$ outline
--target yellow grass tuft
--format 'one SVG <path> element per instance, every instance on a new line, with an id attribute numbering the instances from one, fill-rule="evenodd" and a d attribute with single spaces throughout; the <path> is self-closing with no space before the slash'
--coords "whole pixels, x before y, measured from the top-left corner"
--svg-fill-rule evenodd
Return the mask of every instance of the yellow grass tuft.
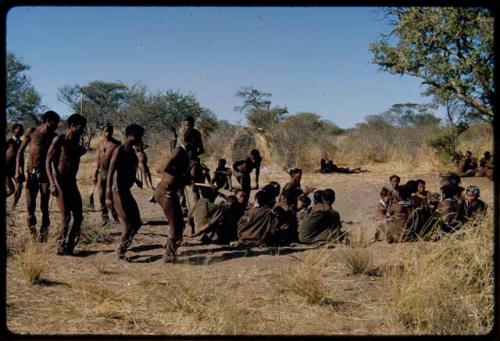
<path id="1" fill-rule="evenodd" d="M 439 334 L 485 334 L 491 330 L 493 320 L 493 292 L 492 269 L 493 264 L 492 225 L 492 216 L 478 222 L 472 222 L 465 224 L 459 232 L 447 236 L 439 242 L 421 248 L 412 262 L 403 268 L 394 266 L 399 271 L 388 271 L 387 277 L 389 311 L 394 319 L 402 323 L 411 333 L 418 334 L 426 333 Z"/>
<path id="2" fill-rule="evenodd" d="M 52 245 L 50 243 L 42 244 L 28 240 L 23 249 L 17 256 L 18 265 L 20 270 L 20 274 L 23 281 L 29 284 L 36 284 L 40 282 L 42 274 L 45 271 L 48 264 L 48 260 L 49 254 L 52 249 Z"/>

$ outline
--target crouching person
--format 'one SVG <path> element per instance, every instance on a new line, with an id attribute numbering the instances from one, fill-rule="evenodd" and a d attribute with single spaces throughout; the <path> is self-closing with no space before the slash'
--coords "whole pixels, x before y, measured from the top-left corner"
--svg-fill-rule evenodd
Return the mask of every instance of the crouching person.
<path id="1" fill-rule="evenodd" d="M 310 244 L 321 242 L 328 242 L 336 240 L 342 241 L 346 238 L 346 233 L 341 231 L 341 227 L 340 214 L 331 207 L 335 200 L 335 192 L 331 189 L 326 189 L 322 191 L 316 191 L 314 194 L 314 203 L 309 214 L 305 215 L 299 226 L 299 243 Z"/>
<path id="2" fill-rule="evenodd" d="M 56 197 L 61 215 L 61 225 L 57 239 L 58 243 L 57 255 L 71 255 L 78 241 L 80 235 L 83 218 L 82 211 L 82 199 L 77 185 L 76 176 L 79 168 L 80 158 L 87 150 L 79 144 L 81 136 L 85 128 L 87 121 L 84 117 L 78 114 L 73 114 L 68 118 L 67 123 L 68 127 L 66 133 L 55 137 L 48 150 L 46 162 L 46 170 L 50 185 L 50 193 Z M 73 219 L 71 227 L 69 223 Z"/>
<path id="3" fill-rule="evenodd" d="M 136 177 L 136 173 L 138 165 L 138 161 L 136 153 L 133 147 L 142 144 L 142 138 L 145 130 L 140 126 L 136 124 L 132 124 L 126 127 L 125 134 L 125 139 L 122 144 L 115 148 L 112 155 L 107 175 L 106 192 L 106 208 L 111 209 L 114 207 L 122 225 L 122 233 L 120 238 L 120 242 L 116 250 L 116 255 L 117 259 L 124 259 L 126 251 L 132 242 L 134 236 L 142 225 L 139 209 L 137 204 L 130 190 L 133 185 L 140 182 Z"/>

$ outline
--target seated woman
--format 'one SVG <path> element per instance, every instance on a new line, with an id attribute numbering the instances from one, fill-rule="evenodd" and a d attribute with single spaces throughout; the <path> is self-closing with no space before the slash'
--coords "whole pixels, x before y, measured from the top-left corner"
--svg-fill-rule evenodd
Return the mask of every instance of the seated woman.
<path id="1" fill-rule="evenodd" d="M 406 241 L 412 239 L 407 233 L 413 228 L 407 225 L 409 216 L 412 212 L 413 208 L 411 201 L 411 189 L 405 185 L 399 186 L 397 201 L 395 202 L 388 208 L 387 215 L 385 222 L 386 228 L 386 239 L 389 243 Z"/>
<path id="2" fill-rule="evenodd" d="M 423 179 L 419 179 L 415 181 L 416 185 L 416 192 L 412 194 L 411 200 L 413 207 L 417 208 L 419 207 L 428 206 L 429 202 L 429 192 L 425 190 L 426 183 Z"/>
<path id="3" fill-rule="evenodd" d="M 345 234 L 341 230 L 340 214 L 331 207 L 335 200 L 335 192 L 331 189 L 326 189 L 322 191 L 316 191 L 314 194 L 314 203 L 309 214 L 305 215 L 299 226 L 299 242 L 301 243 L 310 244 L 320 242 L 329 242 L 335 240 L 341 241 L 345 238 Z"/>
<path id="4" fill-rule="evenodd" d="M 483 201 L 479 199 L 480 191 L 479 187 L 475 186 L 468 186 L 465 190 L 464 212 L 466 220 L 473 219 L 479 217 L 484 217 L 487 212 L 487 206 Z"/>
<path id="5" fill-rule="evenodd" d="M 460 161 L 459 166 L 459 170 L 460 176 L 465 177 L 471 177 L 475 176 L 478 166 L 477 160 L 473 157 L 471 152 L 467 150 L 465 157 Z"/>
<path id="6" fill-rule="evenodd" d="M 237 232 L 238 230 L 238 240 L 239 244 L 251 246 L 258 246 L 264 244 L 274 244 L 274 236 L 278 222 L 276 217 L 272 210 L 275 202 L 275 196 L 269 191 L 260 190 L 255 195 L 255 205 L 244 213 L 238 223 Z"/>
<path id="7" fill-rule="evenodd" d="M 192 239 L 196 237 L 203 243 L 210 243 L 214 239 L 217 226 L 222 222 L 223 212 L 222 206 L 214 203 L 214 202 L 218 195 L 217 191 L 211 188 L 202 187 L 200 190 L 201 197 L 194 205 L 190 211 L 187 218 L 188 223 L 196 233 L 191 235 Z"/>
<path id="8" fill-rule="evenodd" d="M 288 191 L 290 196 L 289 198 L 290 202 L 289 203 L 292 209 L 295 210 L 297 205 L 297 198 L 304 192 L 301 188 L 301 183 L 300 183 L 302 175 L 302 170 L 298 168 L 291 168 L 288 172 L 290 176 L 290 180 L 283 188 L 281 196 L 283 192 Z"/>
<path id="9" fill-rule="evenodd" d="M 284 189 L 281 194 L 279 203 L 274 207 L 273 211 L 276 216 L 277 220 L 276 238 L 275 241 L 278 245 L 284 246 L 298 241 L 298 226 L 296 214 L 292 204 L 294 199 L 296 202 L 295 194 L 292 189 Z"/>
<path id="10" fill-rule="evenodd" d="M 485 176 L 489 178 L 487 179 L 493 180 L 493 168 L 494 170 L 493 162 L 493 158 L 490 152 L 486 151 L 484 154 L 483 158 L 480 160 L 479 165 L 479 169 L 478 176 L 484 177 L 482 176 Z"/>
<path id="11" fill-rule="evenodd" d="M 446 185 L 441 188 L 441 193 L 442 200 L 440 201 L 436 210 L 440 218 L 441 225 L 440 230 L 443 232 L 450 232 L 455 231 L 464 220 L 464 213 L 463 202 L 458 200 L 457 197 L 461 191 L 461 187 L 454 185 Z"/>

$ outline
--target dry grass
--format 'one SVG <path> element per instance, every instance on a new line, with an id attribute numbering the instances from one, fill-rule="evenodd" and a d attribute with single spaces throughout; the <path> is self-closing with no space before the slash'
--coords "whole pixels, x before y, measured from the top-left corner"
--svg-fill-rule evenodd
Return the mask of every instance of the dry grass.
<path id="1" fill-rule="evenodd" d="M 84 219 L 81 229 L 81 233 L 80 238 L 78 242 L 84 245 L 90 245 L 98 243 L 109 244 L 113 242 L 113 239 L 111 235 L 111 232 L 108 227 L 104 226 L 97 226 L 96 224 L 92 224 L 88 223 Z"/>
<path id="2" fill-rule="evenodd" d="M 47 267 L 49 254 L 54 248 L 54 242 L 49 241 L 48 243 L 42 244 L 28 240 L 20 253 L 16 255 L 16 260 L 18 264 L 20 276 L 25 283 L 32 284 L 36 284 L 40 282 L 42 274 L 43 274 Z"/>
<path id="3" fill-rule="evenodd" d="M 388 272 L 387 279 L 389 298 L 389 311 L 394 319 L 400 321 L 412 334 L 485 334 L 491 330 L 493 319 L 493 289 L 492 272 L 493 260 L 492 253 L 493 249 L 492 240 L 492 218 L 490 216 L 479 223 L 475 222 L 468 223 L 457 233 L 447 236 L 440 242 L 419 248 L 418 252 L 413 259 L 403 270 Z"/>
<path id="4" fill-rule="evenodd" d="M 342 257 L 343 263 L 346 268 L 353 274 L 363 274 L 367 272 L 373 265 L 373 257 L 369 249 L 361 246 L 356 245 L 348 248 L 343 252 Z"/>
<path id="5" fill-rule="evenodd" d="M 325 248 L 321 250 L 310 254 L 304 258 L 294 271 L 282 273 L 278 278 L 274 287 L 275 291 L 282 294 L 287 292 L 296 294 L 306 299 L 307 304 L 327 304 L 333 301 L 331 294 L 327 289 L 324 278 L 325 268 L 331 260 Z"/>

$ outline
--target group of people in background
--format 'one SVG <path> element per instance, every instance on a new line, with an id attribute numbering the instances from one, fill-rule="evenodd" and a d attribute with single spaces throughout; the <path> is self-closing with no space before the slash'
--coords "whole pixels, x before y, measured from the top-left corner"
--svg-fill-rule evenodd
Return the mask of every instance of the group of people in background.
<path id="1" fill-rule="evenodd" d="M 489 151 L 485 152 L 479 162 L 477 160 L 473 155 L 471 151 L 466 151 L 465 155 L 458 154 L 456 160 L 458 167 L 458 175 L 462 177 L 472 177 L 477 175 L 482 177 L 486 176 L 488 179 L 493 180 L 493 157 Z"/>
<path id="2" fill-rule="evenodd" d="M 124 259 L 129 247 L 142 224 L 140 211 L 131 189 L 134 184 L 141 188 L 145 185 L 154 191 L 150 201 L 159 205 L 168 223 L 168 235 L 165 244 L 165 263 L 177 262 L 177 250 L 185 235 L 202 243 L 237 244 L 245 247 L 262 245 L 281 246 L 299 243 L 349 242 L 348 234 L 343 230 L 339 213 L 334 209 L 335 191 L 329 187 L 320 191 L 301 187 L 302 169 L 289 168 L 290 181 L 281 188 L 279 183 L 273 181 L 260 188 L 259 179 L 262 157 L 257 149 L 251 150 L 247 158 L 234 161 L 230 169 L 225 159 L 219 159 L 212 175 L 208 167 L 200 162 L 200 155 L 205 152 L 200 132 L 194 128 L 194 118 L 188 115 L 182 123 L 179 146 L 174 145 L 161 170 L 161 181 L 154 187 L 145 150 L 148 146 L 143 143 L 144 129 L 135 123 L 126 127 L 123 142 L 113 138 L 113 125 L 107 122 L 101 129 L 102 138 L 97 145 L 97 158 L 93 181 L 98 194 L 103 225 L 109 224 L 109 211 L 114 220 L 121 223 L 122 231 L 116 250 L 116 259 Z M 46 111 L 42 117 L 42 124 L 25 132 L 23 126 L 17 123 L 12 126 L 12 136 L 7 141 L 7 196 L 14 195 L 12 210 L 18 202 L 25 182 L 27 208 L 27 227 L 34 240 L 46 243 L 50 224 L 49 209 L 50 194 L 56 199 L 61 215 L 61 225 L 57 235 L 57 255 L 72 255 L 78 242 L 83 219 L 82 200 L 77 183 L 77 174 L 81 158 L 86 152 L 81 140 L 88 121 L 82 115 L 74 114 L 68 117 L 66 132 L 55 134 L 61 117 L 53 111 Z M 405 239 L 414 239 L 425 231 L 433 219 L 439 220 L 441 231 L 449 232 L 474 215 L 483 215 L 487 208 L 479 198 L 479 188 L 471 185 L 464 190 L 460 185 L 460 175 L 451 173 L 443 177 L 440 194 L 425 191 L 425 181 L 419 179 L 400 186 L 400 179 L 396 174 L 390 178 L 390 187 L 382 189 L 377 207 L 377 241 L 383 232 L 389 242 Z M 335 166 L 331 161 L 321 160 L 321 172 L 359 173 L 360 167 L 352 170 Z M 487 153 L 481 161 L 479 173 L 493 170 L 491 154 Z M 38 230 L 35 209 L 38 192 L 42 220 Z M 187 190 L 190 186 L 194 203 L 190 205 Z M 471 166 L 464 166 L 462 174 L 470 174 Z M 251 172 L 255 172 L 255 187 L 251 186 Z M 470 165 L 471 156 L 467 152 L 465 164 Z M 256 190 L 253 202 L 250 202 L 252 188 Z M 29 147 L 27 160 L 25 168 L 25 151 Z M 185 230 L 186 222 L 190 229 L 189 233 Z M 233 177 L 239 185 L 235 189 Z"/>
<path id="3" fill-rule="evenodd" d="M 384 235 L 388 242 L 414 241 L 421 238 L 434 240 L 440 238 L 443 234 L 453 232 L 460 228 L 462 224 L 479 216 L 485 216 L 487 209 L 486 205 L 480 198 L 480 189 L 476 186 L 469 186 L 465 188 L 460 186 L 461 178 L 457 173 L 448 172 L 440 175 L 440 193 L 432 193 L 426 190 L 426 183 L 423 179 L 410 180 L 401 186 L 399 175 L 392 175 L 389 180 L 390 185 L 381 189 L 380 194 L 380 201 L 376 204 L 375 217 L 377 227 L 374 239 L 378 242 Z"/>

